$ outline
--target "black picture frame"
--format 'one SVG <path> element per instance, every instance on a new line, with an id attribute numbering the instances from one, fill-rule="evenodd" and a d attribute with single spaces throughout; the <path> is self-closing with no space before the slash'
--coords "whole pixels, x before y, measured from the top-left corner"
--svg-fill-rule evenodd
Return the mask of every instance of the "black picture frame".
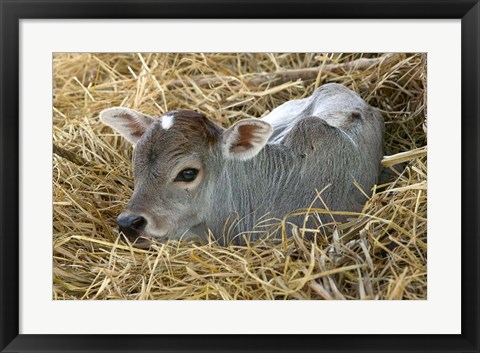
<path id="1" fill-rule="evenodd" d="M 187 0 L 94 1 L 82 0 L 32 0 L 28 1 L 0 0 L 1 24 L 0 153 L 1 157 L 0 174 L 0 277 L 0 352 L 217 352 L 386 352 L 479 352 L 479 263 L 480 255 L 478 226 L 479 178 L 479 107 L 480 5 L 478 0 L 275 0 L 203 0 L 199 1 Z M 240 337 L 233 335 L 31 335 L 19 334 L 19 98 L 19 20 L 24 19 L 84 19 L 122 18 L 150 19 L 155 18 L 326 18 L 349 19 L 359 18 L 408 19 L 461 19 L 462 141 L 461 195 L 462 199 L 462 261 L 462 307 L 462 333 L 458 335 L 248 335 Z M 383 319 L 388 326 L 388 316 Z"/>

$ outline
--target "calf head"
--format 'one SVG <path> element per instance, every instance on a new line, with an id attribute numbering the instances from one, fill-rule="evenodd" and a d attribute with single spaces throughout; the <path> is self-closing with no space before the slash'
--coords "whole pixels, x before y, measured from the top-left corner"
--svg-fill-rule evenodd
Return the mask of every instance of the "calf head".
<path id="1" fill-rule="evenodd" d="M 118 217 L 117 221 L 120 229 L 136 246 L 145 247 L 149 245 L 149 239 L 156 238 L 160 240 L 179 239 L 190 229 L 200 226 L 204 223 L 207 212 L 212 206 L 210 202 L 212 194 L 222 186 L 216 184 L 226 160 L 231 159 L 246 160 L 254 157 L 266 144 L 272 132 L 271 126 L 267 123 L 256 119 L 245 119 L 237 122 L 228 129 L 224 129 L 206 118 L 203 114 L 186 110 L 172 111 L 156 119 L 136 111 L 124 108 L 110 108 L 101 112 L 100 117 L 103 122 L 116 130 L 135 146 L 133 154 L 134 193 L 126 208 Z"/>

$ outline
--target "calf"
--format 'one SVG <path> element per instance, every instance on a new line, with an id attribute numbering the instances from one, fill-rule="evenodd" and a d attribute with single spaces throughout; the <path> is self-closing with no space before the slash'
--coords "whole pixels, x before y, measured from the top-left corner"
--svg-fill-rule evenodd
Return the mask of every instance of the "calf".
<path id="1" fill-rule="evenodd" d="M 258 226 L 262 219 L 281 219 L 293 211 L 311 206 L 343 211 L 360 211 L 366 199 L 362 191 L 369 193 L 379 176 L 383 151 L 384 121 L 379 111 L 365 103 L 356 93 L 339 84 L 327 84 L 320 87 L 308 98 L 286 102 L 261 119 L 242 119 L 225 129 L 198 113 L 186 110 L 171 111 L 156 119 L 126 108 L 109 108 L 100 113 L 100 119 L 120 133 L 135 146 L 133 155 L 134 193 L 127 206 L 117 219 L 120 230 L 138 247 L 147 247 L 152 237 L 160 240 L 177 239 L 194 234 L 205 239 L 208 229 L 221 244 L 229 243 L 231 235 L 248 234 L 234 238 L 236 243 L 254 240 L 267 229 Z M 322 215 L 317 221 L 325 221 Z"/>

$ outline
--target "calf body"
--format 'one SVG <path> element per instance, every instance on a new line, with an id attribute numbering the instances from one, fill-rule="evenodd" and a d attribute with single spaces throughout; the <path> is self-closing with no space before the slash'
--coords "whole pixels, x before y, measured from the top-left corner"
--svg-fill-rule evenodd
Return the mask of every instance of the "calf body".
<path id="1" fill-rule="evenodd" d="M 309 98 L 287 102 L 274 110 L 262 119 L 244 119 L 225 129 L 208 120 L 205 116 L 191 111 L 176 111 L 168 113 L 156 120 L 140 113 L 123 108 L 110 108 L 101 113 L 101 120 L 119 131 L 136 146 L 133 158 L 135 189 L 131 200 L 118 219 L 121 230 L 140 246 L 149 244 L 144 238 L 179 239 L 187 234 L 196 234 L 204 238 L 208 230 L 223 244 L 232 240 L 241 244 L 247 239 L 253 240 L 268 229 L 266 219 L 280 219 L 297 210 L 311 206 L 343 211 L 359 211 L 366 199 L 359 187 L 367 194 L 377 181 L 383 150 L 384 121 L 380 113 L 368 105 L 354 92 L 341 85 L 328 84 L 320 87 Z M 327 221 L 321 217 L 316 221 Z"/>

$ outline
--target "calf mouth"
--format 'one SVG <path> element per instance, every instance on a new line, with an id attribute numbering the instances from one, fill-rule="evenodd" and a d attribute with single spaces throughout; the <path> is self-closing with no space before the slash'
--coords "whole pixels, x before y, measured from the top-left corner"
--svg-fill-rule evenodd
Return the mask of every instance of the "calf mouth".
<path id="1" fill-rule="evenodd" d="M 150 247 L 153 243 L 151 238 L 149 238 L 141 236 L 142 237 L 139 237 L 132 242 L 131 242 L 134 247 L 141 249 L 149 249 Z"/>
<path id="2" fill-rule="evenodd" d="M 119 234 L 121 234 L 123 239 L 126 243 L 130 244 L 134 247 L 141 249 L 149 249 L 153 242 L 152 243 L 153 238 L 147 236 L 141 235 L 137 237 L 133 237 L 125 235 L 123 232 Z"/>
<path id="3" fill-rule="evenodd" d="M 132 245 L 133 247 L 141 249 L 149 249 L 153 244 L 157 243 L 163 243 L 169 240 L 168 236 L 164 236 L 160 238 L 153 236 L 141 235 L 134 239 L 125 236 L 125 237 L 128 243 Z"/>

